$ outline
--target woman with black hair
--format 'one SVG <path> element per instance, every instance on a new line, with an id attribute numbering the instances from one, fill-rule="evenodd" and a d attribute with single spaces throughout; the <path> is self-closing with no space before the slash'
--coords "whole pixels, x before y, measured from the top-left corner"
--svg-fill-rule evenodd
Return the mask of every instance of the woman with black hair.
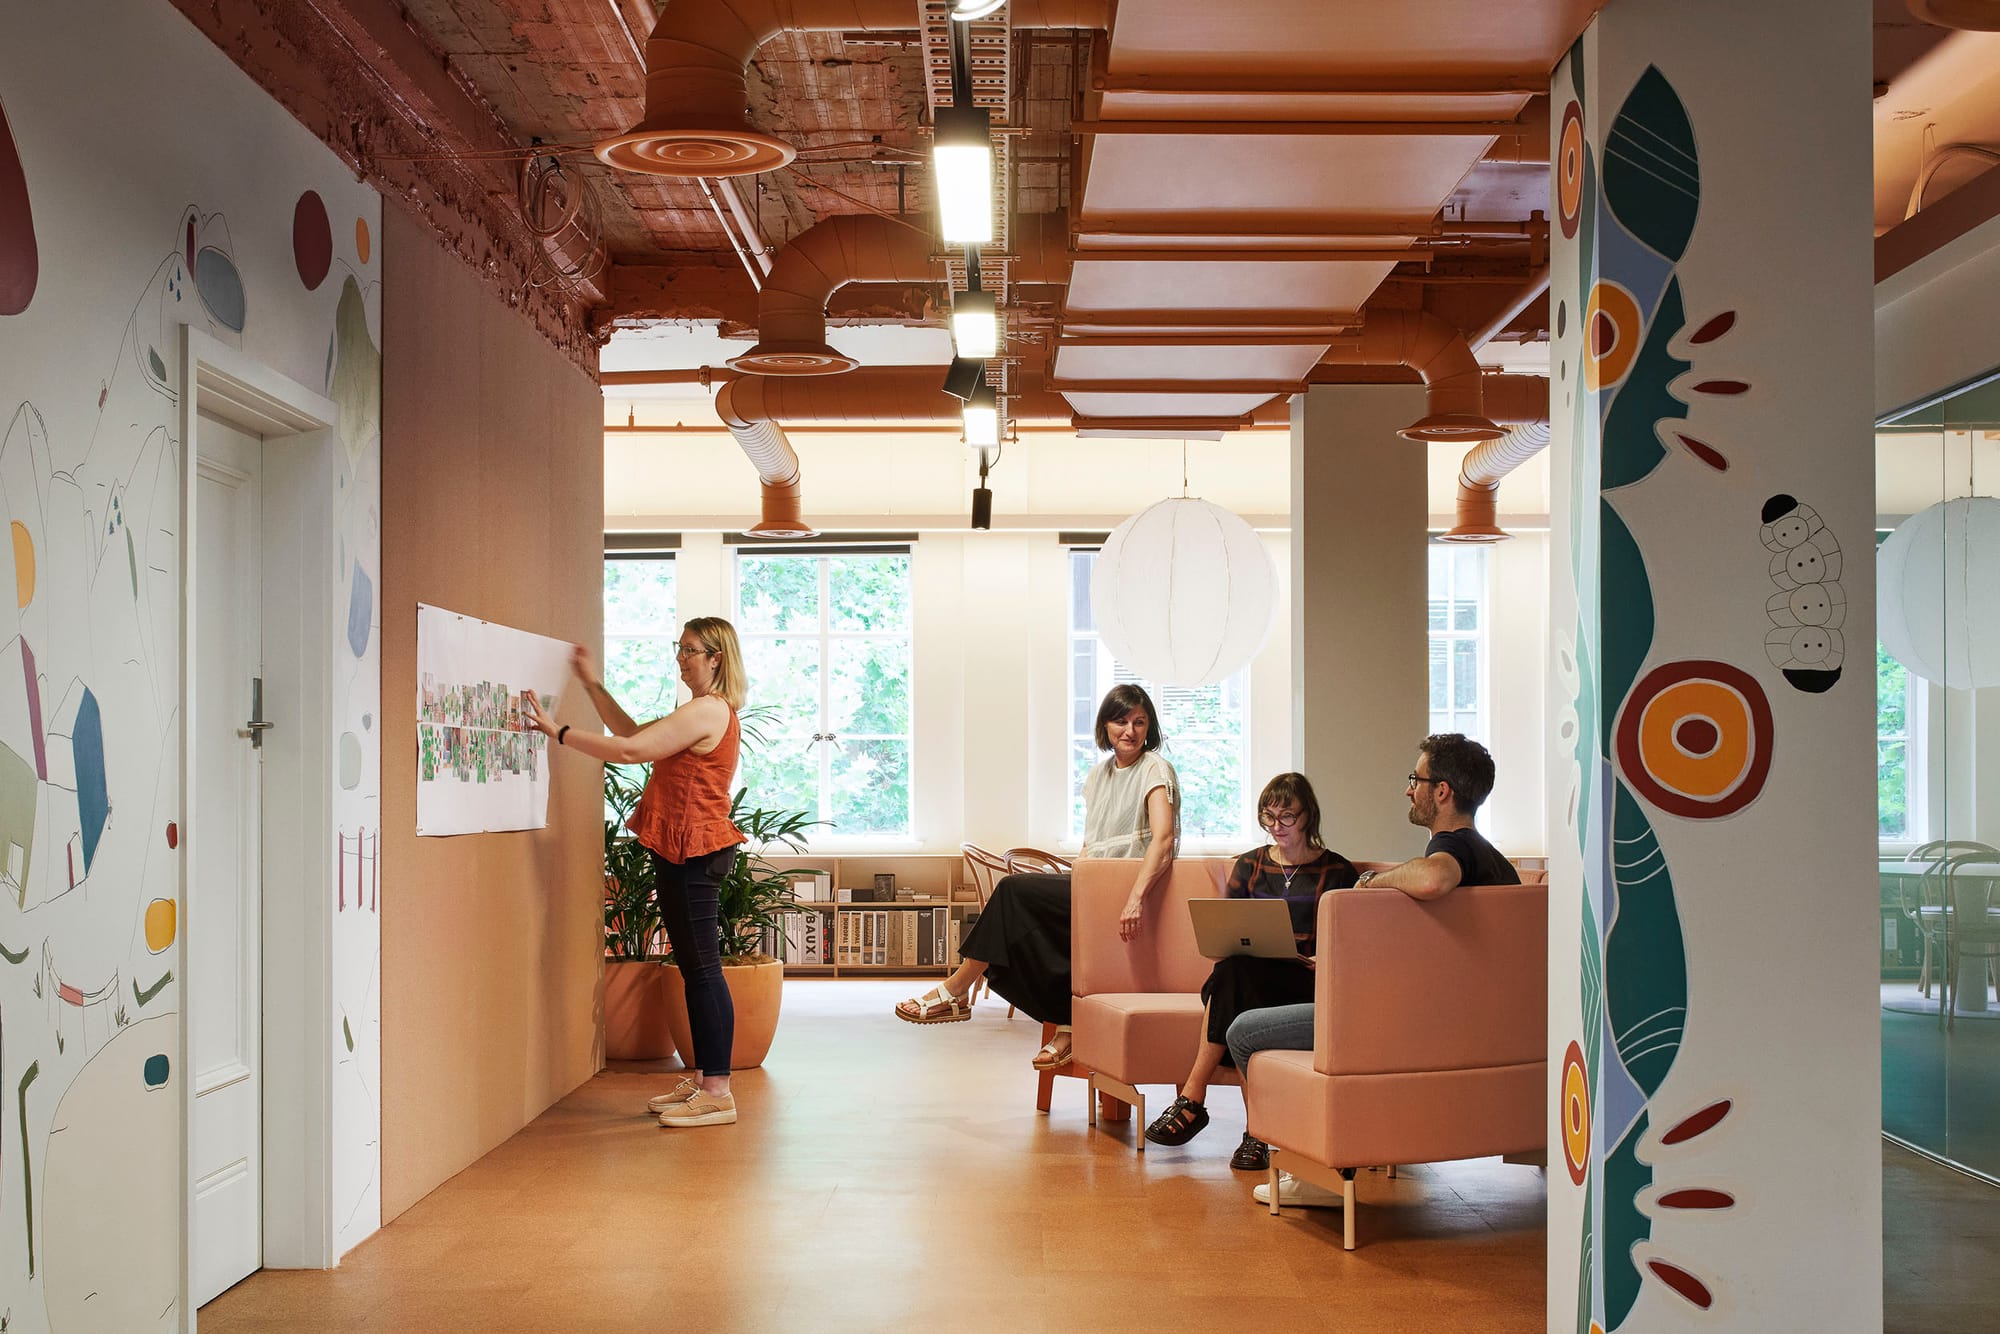
<path id="1" fill-rule="evenodd" d="M 1067 875 L 1013 874 L 998 882 L 972 932 L 961 942 L 961 966 L 930 992 L 897 1004 L 895 1014 L 910 1023 L 949 1023 L 970 1018 L 973 985 L 983 976 L 990 990 L 1036 1020 L 1057 1026 L 1057 1032 L 1032 1061 L 1037 1069 L 1053 1069 L 1070 1062 L 1070 977 L 1071 885 Z M 1084 781 L 1085 827 L 1082 857 L 1091 858 L 1137 858 L 1142 862 L 1120 920 L 1120 938 L 1129 941 L 1141 932 L 1146 901 L 1167 878 L 1177 841 L 1178 781 L 1173 767 L 1159 751 L 1165 741 L 1152 700 L 1141 686 L 1125 683 L 1112 688 L 1099 706 L 1095 727 L 1096 746 L 1109 754 Z"/>

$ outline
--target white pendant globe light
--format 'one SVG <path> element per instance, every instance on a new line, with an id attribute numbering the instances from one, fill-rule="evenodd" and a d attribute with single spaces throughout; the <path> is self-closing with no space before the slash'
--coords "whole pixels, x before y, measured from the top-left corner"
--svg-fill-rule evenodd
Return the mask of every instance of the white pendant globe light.
<path id="1" fill-rule="evenodd" d="M 1208 501 L 1183 497 L 1162 501 L 1123 521 L 1106 540 L 1095 563 L 1091 588 L 1093 614 L 1101 636 L 1119 663 L 1152 683 L 1194 688 L 1223 680 L 1246 664 L 1264 644 L 1276 613 L 1277 585 L 1275 565 L 1255 531 L 1242 518 Z"/>
<path id="2" fill-rule="evenodd" d="M 2000 498 L 1974 497 L 1940 502 L 1908 518 L 1882 542 L 1878 557 L 1878 636 L 1886 650 L 1916 676 L 1957 690 L 2000 685 Z"/>

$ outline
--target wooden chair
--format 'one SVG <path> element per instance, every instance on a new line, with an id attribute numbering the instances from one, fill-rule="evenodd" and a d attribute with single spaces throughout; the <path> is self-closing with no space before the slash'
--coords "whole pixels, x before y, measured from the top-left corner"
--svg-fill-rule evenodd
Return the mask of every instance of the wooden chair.
<path id="1" fill-rule="evenodd" d="M 1975 976 L 1983 997 L 1993 960 L 2000 959 L 2000 918 L 1996 918 L 1992 897 L 1996 876 L 1963 874 L 1961 868 L 1971 864 L 1989 864 L 2000 859 L 1991 849 L 1946 855 L 1926 870 L 1926 881 L 1935 876 L 1942 881 L 1946 923 L 1941 1012 L 1946 1030 L 1953 1028 L 1960 963 L 1967 956 L 1982 961 Z"/>
<path id="2" fill-rule="evenodd" d="M 1025 847 L 1010 848 L 1003 854 L 1009 873 L 1070 875 L 1072 869 L 1072 860 L 1037 849 Z"/>
<path id="3" fill-rule="evenodd" d="M 1011 867 L 1005 855 L 995 853 L 970 842 L 961 843 L 961 849 L 968 871 L 968 876 L 977 893 L 979 903 L 983 907 L 989 899 L 999 878 L 1011 872 Z M 969 1000 L 976 1002 L 985 985 L 983 977 L 973 984 Z M 1009 1018 L 1014 1013 L 1010 1005 Z"/>

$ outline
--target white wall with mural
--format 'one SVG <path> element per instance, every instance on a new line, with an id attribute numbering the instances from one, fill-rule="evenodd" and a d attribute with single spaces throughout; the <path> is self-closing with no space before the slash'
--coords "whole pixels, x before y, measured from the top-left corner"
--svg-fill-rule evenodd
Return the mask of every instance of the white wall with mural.
<path id="1" fill-rule="evenodd" d="M 327 501 L 340 541 L 339 568 L 324 572 L 338 593 L 334 791 L 338 832 L 325 854 L 339 860 L 334 945 L 334 1183 L 339 1250 L 375 1230 L 379 1219 L 378 1004 L 380 255 L 380 199 L 166 4 L 106 0 L 92 5 L 9 5 L 0 50 L 0 510 L 0 585 L 17 599 L 0 626 L 0 1324 L 10 1334 L 161 1330 L 178 1325 L 181 983 L 174 973 L 180 848 L 179 481 L 190 443 L 177 438 L 179 325 L 191 324 L 335 401 L 345 464 Z"/>

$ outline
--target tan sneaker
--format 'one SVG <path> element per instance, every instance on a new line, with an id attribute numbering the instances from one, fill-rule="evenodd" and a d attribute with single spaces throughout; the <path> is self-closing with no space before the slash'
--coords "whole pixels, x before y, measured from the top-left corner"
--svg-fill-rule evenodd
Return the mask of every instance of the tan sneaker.
<path id="1" fill-rule="evenodd" d="M 698 1087 L 695 1094 L 683 1102 L 670 1106 L 658 1115 L 659 1124 L 664 1127 L 690 1127 L 731 1124 L 738 1119 L 732 1093 L 713 1095 L 700 1091 Z"/>
<path id="2" fill-rule="evenodd" d="M 699 1092 L 700 1086 L 698 1081 L 692 1078 L 683 1078 L 670 1092 L 650 1098 L 647 1104 L 648 1114 L 656 1116 L 668 1108 L 685 1102 Z"/>

